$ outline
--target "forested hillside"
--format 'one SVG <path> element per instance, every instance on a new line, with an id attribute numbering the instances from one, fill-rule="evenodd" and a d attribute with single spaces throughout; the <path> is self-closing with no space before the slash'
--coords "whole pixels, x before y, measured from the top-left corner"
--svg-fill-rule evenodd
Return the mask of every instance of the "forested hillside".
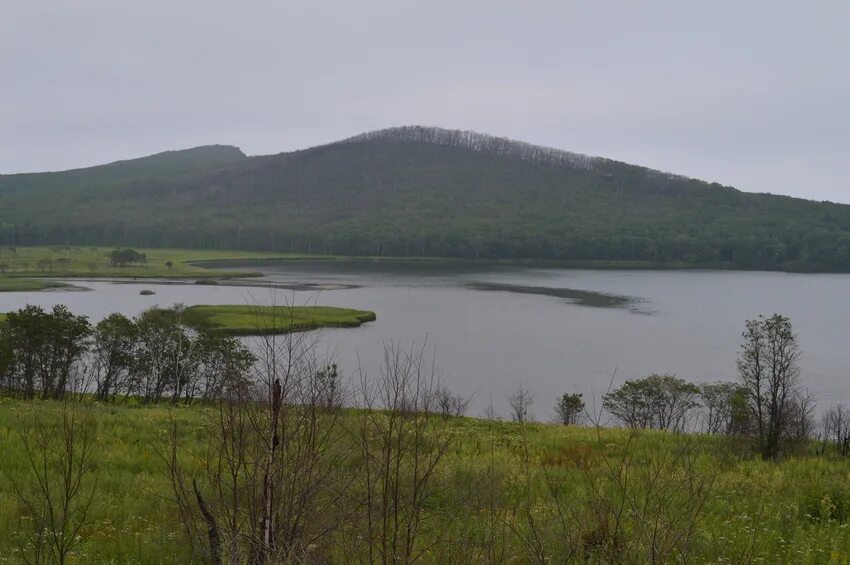
<path id="1" fill-rule="evenodd" d="M 685 264 L 796 270 L 850 270 L 850 206 L 751 193 L 640 167 L 478 134 L 432 128 L 404 127 L 369 133 L 324 146 L 289 153 L 247 158 L 236 148 L 218 146 L 162 154 L 148 158 L 67 172 L 0 176 L 0 242 L 7 245 L 48 244 L 118 245 L 291 251 L 341 255 L 410 256 L 628 262 L 644 266 Z"/>

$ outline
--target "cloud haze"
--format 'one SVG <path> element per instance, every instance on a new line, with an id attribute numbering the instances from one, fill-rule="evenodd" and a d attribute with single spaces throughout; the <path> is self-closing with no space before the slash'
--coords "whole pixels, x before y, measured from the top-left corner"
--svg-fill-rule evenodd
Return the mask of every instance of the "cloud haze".
<path id="1" fill-rule="evenodd" d="M 47 1 L 6 2 L 0 14 L 0 172 L 64 169 L 208 143 L 235 144 L 251 155 L 300 148 L 387 126 L 417 124 L 476 130 L 570 150 L 609 157 L 757 191 L 850 202 L 850 33 L 850 2 L 634 2 L 630 0 L 586 2 L 411 1 L 315 2 L 265 1 Z"/>

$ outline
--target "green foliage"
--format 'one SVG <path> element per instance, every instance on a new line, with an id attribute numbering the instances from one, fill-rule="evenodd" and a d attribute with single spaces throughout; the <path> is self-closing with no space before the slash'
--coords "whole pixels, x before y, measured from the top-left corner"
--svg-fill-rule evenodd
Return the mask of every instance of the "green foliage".
<path id="1" fill-rule="evenodd" d="M 746 389 L 737 383 L 727 382 L 703 383 L 699 388 L 700 400 L 704 410 L 704 417 L 703 428 L 705 432 L 713 434 L 744 435 L 749 433 L 750 415 L 748 404 L 748 397 Z"/>
<path id="2" fill-rule="evenodd" d="M 147 263 L 147 258 L 145 254 L 129 248 L 122 249 L 115 249 L 108 254 L 109 262 L 109 267 L 126 267 L 136 265 L 143 265 Z"/>
<path id="3" fill-rule="evenodd" d="M 585 407 L 582 393 L 566 393 L 557 401 L 555 408 L 555 415 L 557 423 L 566 424 L 575 424 L 579 422 Z"/>
<path id="4" fill-rule="evenodd" d="M 603 407 L 629 427 L 637 429 L 655 429 L 681 431 L 685 429 L 692 411 L 699 405 L 697 399 L 700 389 L 695 385 L 671 375 L 660 375 L 654 374 L 644 378 L 626 381 L 620 388 L 603 396 Z"/>
<path id="5" fill-rule="evenodd" d="M 168 166 L 153 158 L 61 173 L 0 176 L 0 241 L 10 245 L 81 244 L 269 250 L 339 255 L 549 259 L 575 264 L 636 265 L 646 267 L 696 265 L 723 267 L 797 270 L 850 271 L 850 206 L 763 194 L 754 194 L 605 159 L 593 159 L 481 136 L 470 141 L 453 131 L 414 129 L 407 131 L 389 130 L 346 142 L 290 153 L 248 159 L 232 150 L 206 148 L 170 154 Z M 198 152 L 215 155 L 210 159 L 194 159 Z"/>
<path id="6" fill-rule="evenodd" d="M 334 307 L 318 306 L 261 306 L 239 305 L 195 305 L 185 309 L 182 316 L 185 322 L 209 332 L 225 335 L 254 335 L 275 334 L 329 327 L 356 327 L 366 322 L 376 320 L 375 312 Z"/>
<path id="7" fill-rule="evenodd" d="M 115 313 L 100 321 L 94 328 L 91 348 L 96 387 L 95 395 L 98 400 L 105 401 L 109 399 L 114 395 L 125 390 L 124 381 L 130 377 L 134 364 L 135 348 L 138 337 L 137 327 L 134 322 L 123 315 Z"/>
<path id="8" fill-rule="evenodd" d="M 63 305 L 56 305 L 51 312 L 45 312 L 41 307 L 29 305 L 19 310 L 8 313 L 4 322 L 0 327 L 0 343 L 7 360 L 0 372 L 0 384 L 7 389 L 18 389 L 25 398 L 34 398 L 37 392 L 44 398 L 62 399 L 68 391 L 78 388 L 74 380 L 78 375 L 73 369 L 87 348 L 87 340 L 92 330 L 87 317 L 74 315 Z"/>
<path id="9" fill-rule="evenodd" d="M 67 284 L 47 280 L 35 279 L 27 279 L 6 277 L 0 276 L 0 292 L 20 292 L 37 291 L 49 289 L 64 288 L 68 286 Z"/>
<path id="10" fill-rule="evenodd" d="M 788 443 L 806 438 L 811 427 L 811 414 L 810 397 L 802 391 L 799 381 L 801 351 L 790 319 L 780 314 L 774 314 L 768 318 L 761 314 L 758 318 L 746 321 L 737 362 L 739 378 L 747 394 L 749 407 L 759 450 L 765 458 L 776 459 Z"/>
<path id="11" fill-rule="evenodd" d="M 107 401 L 136 396 L 147 402 L 157 402 L 169 397 L 172 401 L 217 398 L 223 389 L 240 384 L 255 358 L 242 343 L 230 336 L 276 334 L 326 327 L 353 327 L 376 318 L 374 312 L 328 307 L 285 307 L 213 306 L 150 308 L 132 320 L 120 314 L 110 315 L 92 328 L 86 317 L 73 315 L 65 306 L 55 306 L 52 312 L 45 312 L 41 307 L 29 305 L 5 316 L 0 325 L 0 389 L 30 399 L 39 395 L 44 398 L 62 398 L 69 392 L 82 391 L 83 382 L 99 401 Z"/>
<path id="12" fill-rule="evenodd" d="M 850 490 L 843 482 L 826 485 L 807 485 L 800 498 L 799 508 L 801 515 L 814 521 L 833 522 L 840 524 L 845 524 L 850 516 Z"/>

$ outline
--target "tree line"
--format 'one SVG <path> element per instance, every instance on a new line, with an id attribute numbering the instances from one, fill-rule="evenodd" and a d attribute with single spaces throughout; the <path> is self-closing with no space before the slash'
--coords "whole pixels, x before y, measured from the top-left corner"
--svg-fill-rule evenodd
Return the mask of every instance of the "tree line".
<path id="1" fill-rule="evenodd" d="M 144 402 L 210 400 L 218 398 L 227 381 L 243 379 L 255 358 L 245 345 L 237 339 L 208 332 L 196 325 L 189 325 L 182 317 L 183 307 L 179 305 L 168 308 L 150 308 L 132 319 L 116 312 L 92 326 L 87 317 L 73 314 L 66 306 L 58 305 L 48 312 L 37 306 L 28 305 L 20 310 L 8 313 L 0 326 L 0 386 L 8 394 L 26 399 L 39 398 L 61 400 L 74 393 L 88 393 L 101 402 L 135 397 Z"/>
<path id="2" fill-rule="evenodd" d="M 30 305 L 10 313 L 0 325 L 0 386 L 9 394 L 26 398 L 64 399 L 70 393 L 90 393 L 99 402 L 137 397 L 141 402 L 216 400 L 226 391 L 245 384 L 258 362 L 257 353 L 237 339 L 212 333 L 183 319 L 183 305 L 166 308 L 153 307 L 132 318 L 115 313 L 92 325 L 85 316 L 76 315 L 60 304 L 49 311 Z M 785 448 L 809 439 L 814 432 L 814 400 L 800 384 L 800 348 L 789 318 L 776 314 L 747 321 L 736 363 L 738 381 L 694 384 L 669 373 L 632 379 L 602 396 L 601 408 L 627 428 L 664 430 L 677 433 L 698 432 L 752 438 L 758 451 L 771 460 L 777 458 Z M 822 429 L 824 439 L 833 439 L 845 451 L 850 449 L 850 419 L 842 406 L 833 406 L 825 413 Z M 582 394 L 566 393 L 554 405 L 554 421 L 576 425 L 588 416 Z M 443 415 L 464 415 L 470 401 L 439 386 L 429 401 Z M 508 399 L 511 419 L 521 423 L 533 420 L 533 395 L 521 385 Z M 340 387 L 336 366 L 323 368 L 321 373 L 336 390 Z"/>
<path id="3" fill-rule="evenodd" d="M 413 126 L 401 126 L 363 133 L 322 147 L 331 147 L 338 144 L 353 144 L 377 141 L 395 143 L 421 143 L 454 147 L 512 158 L 540 165 L 542 164 L 590 170 L 609 161 L 605 159 L 519 141 L 466 130 L 453 130 L 435 127 Z"/>
<path id="4" fill-rule="evenodd" d="M 679 433 L 702 432 L 752 440 L 753 446 L 765 459 L 774 459 L 811 439 L 815 431 L 815 399 L 802 387 L 800 362 L 801 350 L 790 319 L 779 314 L 746 321 L 736 364 L 738 381 L 693 384 L 672 374 L 652 374 L 647 377 L 627 380 L 619 387 L 602 395 L 602 408 L 623 426 L 636 430 L 649 429 Z M 823 413 L 820 434 L 825 450 L 829 444 L 842 455 L 850 452 L 850 414 L 843 405 L 833 405 Z M 597 419 L 601 416 L 587 414 L 581 394 L 565 393 L 554 405 L 554 421 L 564 424 L 576 424 L 586 418 Z M 524 423 L 530 419 L 533 397 L 522 385 L 509 398 L 511 420 Z"/>

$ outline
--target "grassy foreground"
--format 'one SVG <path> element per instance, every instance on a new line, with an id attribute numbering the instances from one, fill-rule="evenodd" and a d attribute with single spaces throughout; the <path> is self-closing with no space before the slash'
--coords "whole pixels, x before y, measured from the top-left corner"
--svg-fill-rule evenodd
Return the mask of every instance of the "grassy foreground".
<path id="1" fill-rule="evenodd" d="M 233 336 L 240 335 L 278 334 L 296 331 L 310 330 L 325 327 L 357 327 L 368 321 L 374 321 L 376 317 L 375 312 L 324 306 L 269 306 L 232 305 L 196 305 L 188 308 L 183 312 L 184 319 L 188 324 L 200 326 L 209 331 Z"/>
<path id="2" fill-rule="evenodd" d="M 603 488 L 608 471 L 605 462 L 617 461 L 629 445 L 635 470 L 630 488 L 644 488 L 662 462 L 679 444 L 681 437 L 662 433 L 644 433 L 631 439 L 625 430 L 611 429 L 600 432 L 590 428 L 534 424 L 523 427 L 516 424 L 457 417 L 449 423 L 454 445 L 441 466 L 446 485 L 428 501 L 428 515 L 450 529 L 453 539 L 465 540 L 460 546 L 447 543 L 435 546 L 423 562 L 483 562 L 488 530 L 502 532 L 505 553 L 519 563 L 528 561 L 520 538 L 511 533 L 531 516 L 544 536 L 551 525 L 559 522 L 557 509 L 543 487 L 543 471 L 567 497 L 585 494 L 591 484 Z M 692 562 L 847 563 L 850 558 L 850 538 L 847 534 L 847 512 L 850 499 L 850 461 L 808 457 L 792 458 L 778 464 L 734 457 L 713 438 L 694 438 L 710 448 L 694 462 L 700 472 L 714 474 L 713 488 L 704 503 L 702 518 L 694 524 Z M 169 489 L 157 450 L 172 417 L 187 430 L 186 447 L 200 455 L 204 442 L 201 423 L 208 408 L 189 407 L 93 405 L 97 425 L 96 460 L 97 495 L 90 515 L 92 523 L 81 532 L 84 541 L 73 563 L 188 563 L 190 558 L 175 510 L 168 499 Z M 60 406 L 55 402 L 3 400 L 0 404 L 0 451 L 3 460 L 0 475 L 0 562 L 16 563 L 19 534 L 28 525 L 20 520 L 12 483 L 25 484 L 29 472 L 20 434 L 35 422 L 57 422 Z M 489 499 L 482 478 L 489 472 L 498 496 Z M 354 423 L 354 412 L 343 414 L 343 427 Z"/>

